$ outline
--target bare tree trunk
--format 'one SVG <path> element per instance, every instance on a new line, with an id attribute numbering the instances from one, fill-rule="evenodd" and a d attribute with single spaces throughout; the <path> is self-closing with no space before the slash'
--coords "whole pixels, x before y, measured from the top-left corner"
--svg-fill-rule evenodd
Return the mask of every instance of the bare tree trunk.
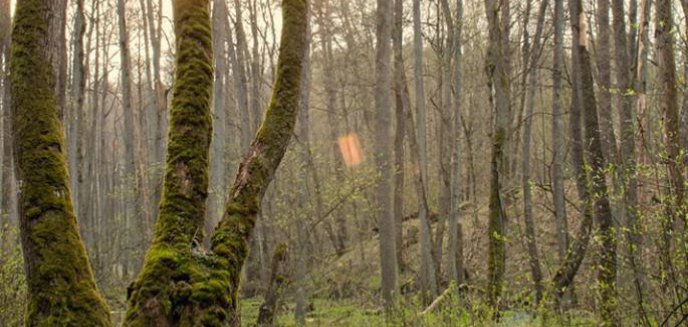
<path id="1" fill-rule="evenodd" d="M 338 184 L 343 185 L 344 184 L 342 159 L 337 146 L 337 139 L 339 136 L 339 121 L 342 120 L 338 115 L 337 100 L 338 96 L 336 83 L 335 66 L 335 60 L 332 47 L 332 34 L 330 26 L 331 19 L 328 6 L 325 2 L 320 5 L 322 12 L 319 16 L 319 23 L 321 30 L 321 50 L 323 54 L 323 75 L 328 127 L 334 164 L 333 165 L 333 172 Z M 338 212 L 333 212 L 336 229 L 329 233 L 336 253 L 341 256 L 345 253 L 346 249 L 347 232 L 345 220 L 342 214 Z"/>
<path id="2" fill-rule="evenodd" d="M 72 96 L 73 106 L 70 106 L 72 110 L 69 121 L 65 123 L 69 129 L 69 143 L 68 147 L 69 153 L 69 164 L 70 182 L 75 209 L 76 216 L 87 216 L 83 210 L 80 193 L 82 189 L 81 184 L 83 182 L 82 169 L 83 153 L 82 130 L 84 117 L 83 112 L 85 89 L 85 82 L 84 49 L 85 21 L 83 0 L 76 0 L 77 7 L 74 19 L 73 44 L 74 51 L 72 69 Z M 86 244 L 89 243 L 88 237 L 85 237 Z M 82 225 L 86 222 L 82 221 Z"/>
<path id="3" fill-rule="evenodd" d="M 442 5 L 449 31 L 448 36 L 448 55 L 453 61 L 449 59 L 451 69 L 451 86 L 453 106 L 450 112 L 451 120 L 451 132 L 449 145 L 450 149 L 450 204 L 448 220 L 449 224 L 449 236 L 447 268 L 450 282 L 455 282 L 458 291 L 464 282 L 463 244 L 462 227 L 460 222 L 461 178 L 462 169 L 461 164 L 461 125 L 462 77 L 461 73 L 462 65 L 462 49 L 463 0 L 456 0 L 456 11 L 453 17 L 448 0 L 442 0 Z"/>
<path id="4" fill-rule="evenodd" d="M 0 56 L 3 67 L 1 78 L 2 78 L 3 91 L 0 95 L 2 98 L 2 115 L 0 118 L 2 121 L 2 169 L 1 173 L 2 181 L 2 198 L 0 202 L 0 216 L 7 217 L 10 222 L 17 222 L 17 206 L 16 185 L 14 171 L 13 148 L 13 137 L 11 115 L 12 115 L 10 89 L 10 45 L 12 24 L 10 14 L 10 0 L 2 0 L 0 3 Z"/>
<path id="5" fill-rule="evenodd" d="M 414 58 L 414 77 L 417 118 L 416 128 L 417 148 L 416 153 L 412 154 L 418 157 L 420 183 L 420 187 L 417 186 L 419 202 L 419 218 L 421 226 L 421 238 L 420 242 L 421 252 L 420 282 L 422 295 L 425 300 L 433 299 L 437 296 L 438 292 L 435 263 L 432 251 L 432 236 L 430 227 L 427 201 L 428 175 L 426 131 L 427 121 L 426 117 L 425 98 L 423 75 L 423 49 L 421 23 L 420 0 L 413 0 Z"/>
<path id="6" fill-rule="evenodd" d="M 594 85 L 586 30 L 581 0 L 574 0 L 571 9 L 577 11 L 579 20 L 579 32 L 577 45 L 579 53 L 578 68 L 581 74 L 580 80 L 584 121 L 587 164 L 590 168 L 589 179 L 588 177 L 590 199 L 593 204 L 593 211 L 599 225 L 600 252 L 598 260 L 599 264 L 597 281 L 599 289 L 599 308 L 603 326 L 618 326 L 616 284 L 617 263 L 616 254 L 616 234 L 614 230 L 611 209 L 608 197 L 608 191 L 605 178 L 605 159 L 603 154 L 602 139 L 598 120 L 597 105 L 595 98 Z"/>
<path id="7" fill-rule="evenodd" d="M 247 46 L 246 38 L 243 27 L 241 7 L 240 0 L 235 0 L 236 19 L 235 26 L 237 41 L 234 52 L 229 54 L 231 59 L 235 77 L 236 93 L 240 121 L 245 123 L 241 127 L 241 147 L 242 151 L 247 151 L 250 145 L 253 130 L 250 121 L 248 91 L 248 74 L 246 66 Z M 232 54 L 236 54 L 234 60 Z"/>
<path id="8" fill-rule="evenodd" d="M 573 287 L 574 278 L 578 271 L 587 251 L 593 223 L 593 207 L 592 200 L 587 187 L 587 175 L 585 171 L 585 165 L 581 118 L 584 97 L 582 89 L 581 51 L 579 45 L 581 36 L 587 40 L 585 20 L 579 13 L 577 0 L 569 0 L 569 5 L 572 36 L 571 40 L 572 44 L 571 59 L 573 69 L 571 73 L 573 86 L 572 90 L 569 125 L 570 133 L 571 155 L 578 195 L 583 207 L 583 217 L 575 239 L 569 245 L 564 258 L 557 269 L 553 277 L 554 291 L 554 300 L 557 306 L 561 306 L 561 300 L 565 293 Z M 563 13 L 556 13 L 557 17 L 563 17 Z"/>
<path id="9" fill-rule="evenodd" d="M 664 291 L 668 291 L 668 287 L 676 287 L 677 276 L 672 263 L 672 242 L 673 234 L 677 231 L 675 226 L 679 218 L 685 223 L 684 183 L 685 179 L 683 173 L 684 166 L 680 136 L 680 129 L 679 112 L 674 44 L 672 32 L 673 22 L 671 3 L 667 1 L 658 1 L 656 11 L 656 28 L 655 32 L 659 70 L 660 83 L 663 93 L 663 101 L 661 101 L 661 107 L 664 117 L 667 156 L 666 163 L 668 169 L 669 197 L 664 204 L 665 208 L 665 216 L 662 220 L 662 252 L 660 256 L 663 280 L 661 281 Z M 675 301 L 681 301 L 679 289 L 674 289 Z"/>
<path id="10" fill-rule="evenodd" d="M 552 129 L 552 183 L 557 231 L 557 246 L 560 263 L 564 261 L 569 244 L 568 235 L 568 229 L 564 185 L 564 172 L 565 142 L 563 130 L 562 115 L 562 101 L 561 97 L 562 87 L 562 76 L 564 56 L 564 13 L 563 0 L 554 0 L 554 52 L 552 78 L 553 82 Z"/>
<path id="11" fill-rule="evenodd" d="M 98 293 L 85 249 L 78 232 L 77 220 L 73 210 L 64 150 L 64 139 L 59 114 L 52 63 L 53 56 L 60 56 L 50 47 L 46 47 L 50 39 L 50 27 L 56 27 L 56 10 L 60 9 L 57 1 L 41 0 L 20 0 L 17 5 L 12 41 L 13 56 L 11 60 L 13 112 L 13 129 L 16 133 L 15 142 L 16 173 L 20 184 L 20 208 L 22 245 L 28 286 L 28 303 L 25 320 L 26 326 L 44 326 L 48 325 L 75 326 L 89 325 L 98 326 L 110 326 L 109 311 L 105 302 Z M 77 310 L 65 310 L 65 308 L 80 308 Z"/>
<path id="12" fill-rule="evenodd" d="M 228 21 L 228 13 L 225 0 L 213 0 L 212 20 L 213 36 L 214 70 L 213 109 L 213 137 L 211 142 L 210 163 L 210 176 L 208 207 L 206 214 L 204 246 L 210 248 L 210 236 L 221 216 L 223 202 L 225 198 L 228 165 L 226 153 L 226 132 L 227 119 L 225 98 L 229 84 L 227 59 L 225 50 L 228 45 L 226 35 L 230 31 Z"/>
<path id="13" fill-rule="evenodd" d="M 118 0 L 117 6 L 119 33 L 119 44 L 121 67 L 122 104 L 123 114 L 123 126 L 125 130 L 123 134 L 124 145 L 124 174 L 126 189 L 134 192 L 125 198 L 125 219 L 129 222 L 126 224 L 134 229 L 129 231 L 126 236 L 135 238 L 128 240 L 124 257 L 124 276 L 128 277 L 137 273 L 139 258 L 135 258 L 133 251 L 134 247 L 140 248 L 145 246 L 142 235 L 144 230 L 139 212 L 141 208 L 141 195 L 138 181 L 136 147 L 139 134 L 139 125 L 134 122 L 135 115 L 132 104 L 131 71 L 131 62 L 129 48 L 129 39 L 127 27 L 125 0 Z"/>
<path id="14" fill-rule="evenodd" d="M 258 129 L 262 119 L 262 110 L 260 96 L 260 87 L 263 76 L 263 68 L 261 64 L 261 59 L 259 51 L 259 43 L 260 37 L 258 29 L 257 10 L 256 0 L 248 0 L 248 7 L 252 41 L 250 55 L 249 54 L 248 43 L 246 50 L 247 57 L 250 58 L 250 106 L 253 117 L 252 124 L 252 135 Z"/>
<path id="15" fill-rule="evenodd" d="M 537 246 L 535 228 L 533 220 L 533 209 L 531 189 L 530 160 L 530 151 L 532 140 L 532 123 L 534 108 L 534 100 L 536 87 L 541 39 L 548 0 L 542 0 L 538 14 L 536 31 L 533 40 L 533 46 L 529 49 L 528 68 L 528 82 L 526 88 L 526 96 L 525 103 L 526 109 L 523 136 L 523 160 L 522 164 L 524 221 L 526 230 L 526 240 L 531 271 L 531 275 L 533 280 L 535 293 L 535 305 L 537 306 L 542 298 L 543 289 L 542 282 L 542 273 Z"/>
<path id="16" fill-rule="evenodd" d="M 624 0 L 613 0 L 612 4 L 613 12 L 613 19 L 617 80 L 619 90 L 621 95 L 619 111 L 621 137 L 620 148 L 620 157 L 621 176 L 623 184 L 623 203 L 625 207 L 625 219 L 622 226 L 627 230 L 624 234 L 627 244 L 626 252 L 632 273 L 632 282 L 641 321 L 648 323 L 644 305 L 644 298 L 645 286 L 642 262 L 639 255 L 642 251 L 641 238 L 641 227 L 638 221 L 639 216 L 637 194 L 638 190 L 635 141 L 635 129 L 636 114 L 633 107 L 633 98 L 629 92 L 634 89 L 634 76 L 631 65 L 631 52 L 634 47 L 629 45 L 624 13 Z"/>
<path id="17" fill-rule="evenodd" d="M 0 254 L 5 255 L 13 241 L 10 237 L 6 230 L 12 222 L 16 221 L 16 210 L 12 208 L 16 206 L 16 193 L 12 186 L 14 186 L 11 124 L 10 119 L 11 115 L 10 92 L 10 76 L 9 72 L 10 56 L 10 37 L 11 33 L 10 0 L 0 0 L 0 83 L 1 87 L 0 98 L 0 135 L 2 138 L 0 141 L 0 188 L 2 191 L 0 201 Z"/>
<path id="18" fill-rule="evenodd" d="M 310 175 L 308 170 L 314 169 L 310 164 L 312 163 L 311 154 L 309 111 L 310 106 L 311 64 L 310 55 L 312 34 L 310 20 L 310 3 L 306 3 L 307 9 L 307 20 L 306 45 L 304 49 L 303 70 L 301 78 L 301 90 L 299 106 L 299 111 L 297 124 L 299 124 L 298 133 L 302 148 L 300 152 L 301 158 L 301 162 L 300 177 L 304 186 L 301 192 L 301 201 L 303 209 L 308 207 L 309 189 L 309 185 Z M 309 264 L 308 237 L 307 223 L 302 219 L 297 219 L 296 226 L 296 231 L 297 261 L 294 275 L 295 291 L 295 299 L 294 318 L 298 325 L 305 325 L 305 321 L 307 312 L 307 300 L 308 296 L 307 285 L 307 276 Z M 318 218 L 321 213 L 318 208 Z M 320 197 L 315 199 L 320 202 Z"/>
<path id="19" fill-rule="evenodd" d="M 58 105 L 60 120 L 64 121 L 67 108 L 67 100 L 66 96 L 67 86 L 67 71 L 68 63 L 66 35 L 67 11 L 68 0 L 54 0 L 55 3 L 52 9 L 50 24 L 48 32 L 49 36 L 48 41 L 48 46 L 51 50 L 51 61 L 55 78 L 55 92 Z"/>
<path id="20" fill-rule="evenodd" d="M 394 63 L 394 89 L 396 126 L 394 144 L 394 170 L 395 174 L 394 191 L 394 207 L 395 229 L 396 247 L 398 268 L 401 273 L 405 270 L 403 251 L 403 231 L 404 203 L 403 191 L 405 182 L 404 147 L 404 139 L 407 127 L 405 126 L 404 89 L 406 85 L 403 57 L 403 0 L 394 0 L 394 14 L 392 42 Z"/>
<path id="21" fill-rule="evenodd" d="M 392 85 L 391 72 L 392 5 L 390 0 L 377 0 L 376 19 L 376 37 L 377 41 L 375 67 L 375 110 L 374 114 L 375 124 L 375 140 L 374 144 L 375 154 L 375 162 L 379 179 L 375 191 L 376 208 L 375 215 L 377 217 L 380 234 L 380 256 L 382 287 L 382 293 L 386 309 L 391 309 L 398 290 L 397 279 L 397 273 L 395 227 L 392 204 L 392 184 L 393 174 L 390 166 L 392 148 L 389 141 L 391 137 L 390 124 L 392 114 L 391 110 L 391 89 Z"/>
<path id="22" fill-rule="evenodd" d="M 611 45 L 610 38 L 612 34 L 609 17 L 610 5 L 609 0 L 597 0 L 597 6 L 596 57 L 598 72 L 598 85 L 600 90 L 598 96 L 599 116 L 603 150 L 609 157 L 609 162 L 615 162 L 614 157 L 617 152 L 616 139 L 612 117 L 612 103 L 611 64 Z"/>

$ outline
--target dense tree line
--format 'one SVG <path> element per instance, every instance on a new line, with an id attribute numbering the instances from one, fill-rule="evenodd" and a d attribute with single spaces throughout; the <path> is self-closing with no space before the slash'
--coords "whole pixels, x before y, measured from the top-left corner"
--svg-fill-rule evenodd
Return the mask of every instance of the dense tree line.
<path id="1" fill-rule="evenodd" d="M 198 326 L 240 325 L 241 301 L 264 297 L 259 324 L 275 324 L 285 302 L 293 306 L 294 320 L 302 326 L 318 298 L 381 308 L 381 318 L 396 323 L 410 307 L 416 320 L 438 312 L 466 313 L 476 321 L 511 319 L 508 312 L 525 312 L 533 319 L 555 319 L 586 311 L 600 325 L 681 325 L 688 318 L 685 154 L 688 143 L 688 46 L 688 2 L 639 0 L 428 0 L 283 0 L 279 4 L 266 0 L 57 0 L 0 0 L 0 91 L 1 127 L 0 276 L 0 325 L 20 325 L 23 307 L 27 326 L 53 325 Z"/>

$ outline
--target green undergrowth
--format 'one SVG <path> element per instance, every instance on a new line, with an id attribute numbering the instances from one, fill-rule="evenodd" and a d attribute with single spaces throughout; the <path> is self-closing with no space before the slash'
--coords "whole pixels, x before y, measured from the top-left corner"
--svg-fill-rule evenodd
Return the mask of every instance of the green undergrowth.
<path id="1" fill-rule="evenodd" d="M 471 311 L 462 309 L 458 303 L 451 301 L 436 311 L 423 315 L 419 313 L 423 310 L 416 304 L 406 304 L 401 306 L 388 316 L 378 308 L 345 300 L 338 301 L 325 299 L 312 299 L 311 304 L 312 310 L 307 314 L 305 326 L 364 326 L 368 327 L 379 326 L 458 327 L 466 326 L 505 327 L 515 327 L 540 326 L 544 327 L 591 326 L 598 326 L 599 322 L 595 319 L 591 313 L 582 311 L 569 312 L 565 315 L 548 312 L 529 313 L 524 311 L 508 311 L 503 313 L 499 322 L 495 322 L 487 317 L 492 316 L 480 307 L 475 308 Z M 241 301 L 242 326 L 255 326 L 260 306 L 262 302 L 262 298 L 252 298 Z M 300 325 L 295 322 L 293 315 L 293 305 L 289 303 L 282 306 L 277 318 L 277 325 L 287 327 Z"/>

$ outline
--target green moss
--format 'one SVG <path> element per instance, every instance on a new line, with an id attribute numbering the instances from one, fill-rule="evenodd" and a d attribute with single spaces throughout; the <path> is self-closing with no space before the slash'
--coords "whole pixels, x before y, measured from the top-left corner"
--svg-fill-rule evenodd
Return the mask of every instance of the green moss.
<path id="1" fill-rule="evenodd" d="M 285 151 L 295 123 L 298 102 L 301 61 L 305 47 L 305 0 L 288 0 L 284 1 L 285 23 L 274 95 L 262 126 L 240 171 L 222 222 L 213 236 L 212 252 L 206 253 L 198 247 L 201 243 L 208 183 L 208 156 L 211 133 L 210 102 L 213 83 L 210 17 L 208 11 L 208 1 L 179 0 L 174 2 L 175 30 L 177 40 L 176 77 L 170 119 L 168 155 L 162 201 L 153 244 L 147 254 L 142 272 L 129 289 L 127 315 L 123 326 L 222 326 L 238 324 L 237 299 L 241 268 L 248 253 L 248 241 L 255 222 L 260 200 Z"/>
<path id="2" fill-rule="evenodd" d="M 109 310 L 97 291 L 86 253 L 80 238 L 76 219 L 72 206 L 65 156 L 63 150 L 64 138 L 53 87 L 54 83 L 47 44 L 49 22 L 47 18 L 52 8 L 52 1 L 42 0 L 18 0 L 12 35 L 11 86 L 18 178 L 21 182 L 19 201 L 23 244 L 29 293 L 26 320 L 26 326 L 110 326 Z"/>
<path id="3" fill-rule="evenodd" d="M 489 210 L 488 233 L 489 237 L 488 250 L 488 300 L 493 310 L 498 311 L 498 308 L 503 287 L 506 255 L 504 228 L 505 221 L 505 215 L 501 200 L 500 175 L 501 164 L 503 160 L 503 151 L 505 132 L 503 128 L 498 128 L 493 135 L 491 171 L 492 171 L 489 205 Z"/>

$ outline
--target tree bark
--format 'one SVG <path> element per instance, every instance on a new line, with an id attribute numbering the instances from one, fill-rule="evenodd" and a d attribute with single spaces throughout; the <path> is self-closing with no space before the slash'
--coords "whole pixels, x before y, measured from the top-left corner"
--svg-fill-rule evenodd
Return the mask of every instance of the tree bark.
<path id="1" fill-rule="evenodd" d="M 171 123 L 164 189 L 154 241 L 148 252 L 142 273 L 129 289 L 127 314 L 124 326 L 239 326 L 238 293 L 241 270 L 247 257 L 250 235 L 254 229 L 261 200 L 287 148 L 298 113 L 302 62 L 304 57 L 306 42 L 306 2 L 302 0 L 284 0 L 283 5 L 284 16 L 276 81 L 271 101 L 262 124 L 239 170 L 222 219 L 212 238 L 210 252 L 204 253 L 201 247 L 208 179 L 208 161 L 211 132 L 210 106 L 212 91 L 212 49 L 209 1 L 178 0 L 173 2 L 177 50 L 175 86 L 171 112 Z"/>
<path id="2" fill-rule="evenodd" d="M 681 154 L 682 150 L 680 136 L 679 109 L 673 34 L 672 36 L 673 22 L 671 3 L 667 1 L 658 1 L 656 9 L 656 26 L 655 35 L 661 88 L 663 92 L 663 101 L 661 101 L 661 108 L 664 115 L 664 130 L 666 138 L 666 163 L 668 170 L 669 196 L 665 201 L 665 216 L 662 220 L 662 247 L 660 257 L 663 279 L 661 283 L 665 290 L 669 287 L 674 286 L 677 277 L 672 262 L 672 235 L 677 231 L 675 226 L 678 219 L 682 219 L 684 225 L 686 221 L 684 216 L 685 210 L 684 196 L 685 180 L 683 173 L 685 156 Z M 676 300 L 680 301 L 679 291 L 675 290 Z"/>
<path id="3" fill-rule="evenodd" d="M 543 289 L 542 282 L 542 274 L 537 245 L 535 227 L 533 219 L 533 208 L 531 188 L 530 161 L 530 151 L 532 139 L 532 124 L 534 108 L 534 103 L 541 41 L 548 0 L 542 0 L 537 18 L 536 30 L 533 40 L 533 44 L 529 51 L 528 66 L 528 73 L 525 104 L 526 108 L 523 136 L 523 160 L 522 164 L 524 221 L 526 230 L 526 241 L 531 271 L 531 276 L 533 280 L 535 293 L 535 305 L 537 306 L 542 298 Z"/>
<path id="4" fill-rule="evenodd" d="M 67 71 L 68 63 L 66 35 L 67 11 L 68 0 L 54 0 L 55 2 L 52 12 L 52 16 L 48 32 L 49 36 L 48 47 L 50 47 L 52 54 L 50 55 L 55 81 L 54 87 L 59 110 L 59 118 L 64 121 L 67 104 Z"/>
<path id="5" fill-rule="evenodd" d="M 288 281 L 283 272 L 284 268 L 282 267 L 286 262 L 288 254 L 286 244 L 282 243 L 275 248 L 273 255 L 270 268 L 270 274 L 269 285 L 264 297 L 264 301 L 259 310 L 259 314 L 257 322 L 257 326 L 275 326 L 275 321 L 279 308 L 279 304 L 283 291 L 284 286 Z"/>
<path id="6" fill-rule="evenodd" d="M 484 0 L 485 8 L 487 17 L 489 33 L 489 41 L 485 66 L 485 70 L 488 80 L 488 88 L 490 92 L 490 102 L 493 106 L 494 122 L 491 139 L 492 154 L 491 159 L 491 174 L 489 208 L 488 239 L 488 303 L 497 313 L 500 305 L 504 279 L 506 256 L 505 240 L 506 234 L 506 213 L 503 206 L 502 193 L 502 176 L 507 167 L 504 149 L 506 141 L 510 118 L 510 84 L 508 52 L 504 40 L 508 41 L 508 29 L 505 22 L 509 4 L 509 0 Z"/>
<path id="7" fill-rule="evenodd" d="M 403 0 L 394 0 L 394 16 L 392 42 L 394 66 L 394 89 L 396 125 L 394 143 L 394 210 L 396 247 L 398 268 L 399 272 L 405 271 L 403 252 L 403 244 L 404 188 L 405 181 L 404 148 L 404 139 L 407 127 L 405 125 L 405 109 L 404 88 L 406 87 L 403 57 Z"/>
<path id="8" fill-rule="evenodd" d="M 222 207 L 226 192 L 228 177 L 227 149 L 229 145 L 226 141 L 227 132 L 225 128 L 228 122 L 226 111 L 226 103 L 225 99 L 229 83 L 228 69 L 226 52 L 227 40 L 226 35 L 230 32 L 227 18 L 228 14 L 225 0 L 213 0 L 212 24 L 213 32 L 214 74 L 213 105 L 213 138 L 211 142 L 210 186 L 207 216 L 205 222 L 205 235 L 204 244 L 206 248 L 210 248 L 210 236 L 222 215 Z"/>
<path id="9" fill-rule="evenodd" d="M 375 105 L 374 118 L 375 124 L 374 159 L 379 180 L 376 186 L 374 195 L 376 204 L 375 215 L 377 217 L 380 234 L 380 254 L 382 293 L 386 309 L 391 309 L 394 303 L 394 297 L 397 293 L 398 288 L 397 281 L 397 273 L 395 227 L 392 204 L 392 183 L 393 175 L 390 163 L 392 148 L 389 141 L 392 135 L 390 130 L 391 104 L 391 48 L 392 26 L 392 11 L 391 0 L 377 0 L 376 19 L 376 41 L 377 39 L 375 66 Z"/>
<path id="10" fill-rule="evenodd" d="M 419 178 L 420 187 L 416 187 L 419 200 L 419 219 L 421 226 L 420 244 L 421 258 L 420 277 L 421 291 L 425 300 L 429 301 L 435 298 L 438 292 L 435 263 L 435 259 L 432 252 L 432 237 L 430 224 L 428 219 L 429 213 L 427 194 L 428 184 L 427 144 L 426 140 L 427 134 L 426 130 L 427 120 L 426 116 L 425 95 L 423 77 L 423 49 L 421 23 L 420 0 L 413 0 L 413 21 L 414 39 L 413 43 L 414 53 L 414 76 L 415 94 L 417 117 L 415 137 L 417 138 L 417 149 L 415 154 L 418 158 L 418 168 L 413 168 L 419 170 Z"/>
<path id="11" fill-rule="evenodd" d="M 11 86 L 10 81 L 10 55 L 12 22 L 10 15 L 10 0 L 0 0 L 0 56 L 2 59 L 3 68 L 1 77 L 2 79 L 3 91 L 0 95 L 2 98 L 2 115 L 0 118 L 2 121 L 2 168 L 1 175 L 2 181 L 1 185 L 3 190 L 0 205 L 0 216 L 7 217 L 10 222 L 17 222 L 17 210 L 16 181 L 14 173 L 13 142 L 13 137 L 11 115 L 12 115 L 10 90 Z"/>
<path id="12" fill-rule="evenodd" d="M 50 41 L 50 27 L 56 26 L 54 11 L 59 10 L 58 2 L 45 0 L 19 0 L 17 6 L 13 35 L 11 67 L 12 71 L 13 127 L 15 138 L 16 173 L 20 182 L 20 200 L 21 234 L 29 294 L 25 321 L 27 326 L 45 326 L 49 325 L 70 326 L 110 326 L 109 311 L 105 302 L 98 293 L 85 249 L 79 235 L 76 217 L 73 210 L 64 150 L 64 136 L 60 120 L 51 57 L 56 55 L 48 45 Z"/>
<path id="13" fill-rule="evenodd" d="M 564 172 L 565 142 L 563 130 L 562 115 L 562 100 L 561 96 L 562 88 L 562 74 L 564 66 L 564 49 L 563 45 L 564 37 L 564 13 L 563 0 L 554 0 L 554 47 L 552 79 L 553 83 L 552 128 L 552 188 L 555 211 L 557 243 L 558 254 L 560 264 L 565 258 L 569 244 L 568 235 L 568 228 L 565 197 L 564 182 Z"/>
<path id="14" fill-rule="evenodd" d="M 577 10 L 580 28 L 577 43 L 579 54 L 578 68 L 581 74 L 580 80 L 585 131 L 586 157 L 586 162 L 590 169 L 588 180 L 590 199 L 593 205 L 593 211 L 599 225 L 600 252 L 598 260 L 599 264 L 597 280 L 598 284 L 599 308 L 603 326 L 618 326 L 616 283 L 617 264 L 616 251 L 616 234 L 614 230 L 610 203 L 608 197 L 605 173 L 605 159 L 603 154 L 602 139 L 598 119 L 597 104 L 595 99 L 594 84 L 587 42 L 587 36 L 581 0 L 574 0 L 572 10 Z"/>
<path id="15" fill-rule="evenodd" d="M 134 237 L 127 241 L 126 251 L 123 257 L 124 275 L 128 277 L 137 273 L 140 260 L 133 252 L 133 248 L 141 248 L 145 246 L 144 227 L 142 217 L 138 214 L 141 208 L 141 191 L 138 181 L 137 157 L 136 148 L 139 131 L 139 125 L 135 123 L 135 115 L 132 104 L 131 71 L 131 61 L 129 47 L 129 38 L 127 28 L 127 24 L 125 0 L 118 0 L 117 4 L 120 58 L 121 64 L 121 71 L 120 75 L 122 92 L 123 126 L 125 130 L 123 134 L 125 184 L 128 190 L 132 190 L 133 194 L 125 198 L 125 223 L 128 232 L 126 237 Z"/>
<path id="16" fill-rule="evenodd" d="M 89 218 L 90 214 L 86 212 L 86 200 L 82 200 L 82 193 L 85 193 L 84 184 L 84 175 L 83 139 L 85 127 L 84 107 L 86 80 L 86 73 L 84 47 L 84 37 L 86 29 L 83 0 L 76 0 L 77 7 L 74 19 L 73 50 L 74 48 L 72 71 L 72 98 L 73 104 L 70 109 L 72 109 L 70 119 L 66 124 L 72 126 L 69 134 L 69 162 L 70 184 L 73 196 L 75 211 L 75 215 Z M 82 236 L 88 246 L 91 242 L 91 238 L 89 234 L 91 229 L 89 220 L 85 219 L 80 223 L 84 228 Z"/>
<path id="17" fill-rule="evenodd" d="M 635 139 L 635 127 L 636 115 L 633 105 L 634 84 L 635 79 L 632 69 L 631 56 L 634 46 L 629 46 L 624 13 L 624 0 L 612 0 L 615 53 L 617 71 L 616 78 L 621 97 L 619 111 L 621 139 L 620 146 L 621 166 L 621 174 L 623 185 L 623 201 L 625 209 L 624 234 L 627 244 L 626 252 L 632 273 L 632 282 L 638 308 L 638 313 L 643 322 L 648 322 L 644 306 L 645 279 L 639 254 L 642 252 L 641 227 L 638 222 L 639 218 L 637 194 L 638 190 Z"/>
<path id="18" fill-rule="evenodd" d="M 237 108 L 239 112 L 240 121 L 245 122 L 241 127 L 241 147 L 242 151 L 248 151 L 250 144 L 253 131 L 250 114 L 248 87 L 249 82 L 248 77 L 248 70 L 246 66 L 247 61 L 246 57 L 248 52 L 246 38 L 243 26 L 242 15 L 240 0 L 235 0 L 235 5 L 236 17 L 235 26 L 237 41 L 234 52 L 230 54 L 235 77 L 237 103 Z M 232 59 L 232 54 L 235 54 L 235 59 Z"/>
<path id="19" fill-rule="evenodd" d="M 454 63 L 452 80 L 454 108 L 453 109 L 452 140 L 451 147 L 452 151 L 451 164 L 451 202 L 449 222 L 450 237 L 449 242 L 448 269 L 450 277 L 450 281 L 454 281 L 458 289 L 462 287 L 464 280 L 463 237 L 460 208 L 462 182 L 461 175 L 462 175 L 461 154 L 462 117 L 461 112 L 463 96 L 462 87 L 462 52 L 461 48 L 463 40 L 462 34 L 464 17 L 463 10 L 463 0 L 457 0 L 454 20 L 452 25 L 454 30 L 453 35 L 453 47 Z"/>

